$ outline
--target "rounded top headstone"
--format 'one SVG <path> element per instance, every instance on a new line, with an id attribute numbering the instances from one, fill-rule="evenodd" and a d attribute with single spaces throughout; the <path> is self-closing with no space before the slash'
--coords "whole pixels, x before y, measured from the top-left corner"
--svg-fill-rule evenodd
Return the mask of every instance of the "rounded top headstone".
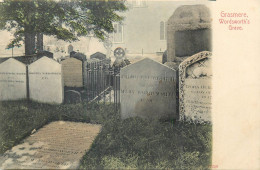
<path id="1" fill-rule="evenodd" d="M 100 52 L 97 52 L 95 53 L 91 55 L 90 54 L 90 59 L 94 59 L 95 58 L 101 60 L 102 60 L 106 59 L 106 55 Z"/>

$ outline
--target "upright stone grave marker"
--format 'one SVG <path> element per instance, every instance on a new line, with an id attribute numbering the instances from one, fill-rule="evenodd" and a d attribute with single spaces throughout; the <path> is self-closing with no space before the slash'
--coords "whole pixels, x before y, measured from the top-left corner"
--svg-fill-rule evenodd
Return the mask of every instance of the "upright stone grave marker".
<path id="1" fill-rule="evenodd" d="M 181 121 L 204 122 L 211 122 L 211 88 L 212 90 L 211 83 L 212 74 L 211 65 L 211 53 L 206 51 L 194 55 L 185 60 L 180 64 L 179 69 L 179 99 L 180 119 Z"/>
<path id="2" fill-rule="evenodd" d="M 58 63 L 52 59 L 50 59 L 47 57 L 43 57 L 41 58 L 30 65 L 28 70 L 29 74 L 29 94 L 31 99 L 37 101 L 47 103 L 57 103 L 59 104 L 63 102 L 64 95 L 63 92 L 63 84 L 62 73 L 61 64 Z"/>
<path id="3" fill-rule="evenodd" d="M 177 117 L 176 110 L 176 71 L 162 64 L 152 60 L 148 58 L 146 58 L 138 62 L 125 67 L 120 71 L 120 92 L 121 114 L 122 119 L 130 117 L 138 116 L 143 118 L 156 119 L 175 118 Z"/>
<path id="4" fill-rule="evenodd" d="M 68 47 L 68 54 L 71 54 L 69 53 L 73 51 L 73 46 L 70 44 Z"/>
<path id="5" fill-rule="evenodd" d="M 26 65 L 14 59 L 11 58 L 0 64 L 0 99 L 1 101 L 8 100 L 15 100 L 22 99 L 26 98 L 27 93 L 26 84 Z"/>
<path id="6" fill-rule="evenodd" d="M 64 81 L 64 86 L 71 87 L 83 87 L 83 80 L 82 65 L 82 61 L 79 60 L 75 58 L 69 58 L 65 60 L 64 59 L 61 63 L 62 65 L 62 69 Z"/>
<path id="7" fill-rule="evenodd" d="M 212 47 L 211 46 L 211 25 L 212 19 L 210 15 L 210 11 L 208 7 L 204 5 L 184 5 L 177 8 L 167 22 L 167 62 L 166 64 L 172 67 L 177 69 L 177 66 L 187 58 L 199 52 L 204 51 L 211 51 Z"/>
<path id="8" fill-rule="evenodd" d="M 106 55 L 102 53 L 98 52 L 95 53 L 91 55 L 90 54 L 90 59 L 94 59 L 95 58 L 101 60 L 102 60 L 106 59 Z"/>

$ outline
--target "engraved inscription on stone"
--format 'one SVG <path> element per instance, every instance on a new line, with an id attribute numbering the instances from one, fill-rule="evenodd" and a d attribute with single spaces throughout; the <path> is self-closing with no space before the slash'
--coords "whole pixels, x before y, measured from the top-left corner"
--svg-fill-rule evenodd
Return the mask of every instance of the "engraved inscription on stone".
<path id="1" fill-rule="evenodd" d="M 64 82 L 64 86 L 71 87 L 82 87 L 83 85 L 82 65 L 82 61 L 79 60 L 75 58 L 69 58 L 67 59 L 62 61 L 62 69 Z"/>
<path id="2" fill-rule="evenodd" d="M 121 112 L 121 117 L 124 119 L 130 117 L 139 116 L 139 117 L 156 119 L 165 118 L 176 118 L 176 71 L 162 64 L 152 60 L 146 57 L 145 59 L 121 69 L 120 74 L 120 90 Z"/>
<path id="3" fill-rule="evenodd" d="M 14 59 L 11 58 L 0 64 L 0 100 L 15 100 L 22 99 L 26 98 L 27 93 L 26 88 L 26 65 Z"/>
<path id="4" fill-rule="evenodd" d="M 41 102 L 48 103 L 62 103 L 63 101 L 64 96 L 63 91 L 63 83 L 61 65 L 52 59 L 45 57 L 43 57 L 31 64 L 28 69 L 29 75 L 29 91 L 30 99 Z"/>
<path id="5" fill-rule="evenodd" d="M 25 139 L 23 143 L 18 145 L 14 147 L 10 150 L 4 153 L 4 155 L 0 157 L 0 169 L 6 169 L 4 168 L 15 169 L 74 169 L 78 168 L 80 160 L 85 153 L 89 150 L 93 141 L 100 131 L 101 127 L 100 125 L 81 123 L 59 121 L 57 122 L 53 122 L 47 125 L 40 129 L 34 134 Z"/>
<path id="6" fill-rule="evenodd" d="M 201 52 L 190 57 L 182 62 L 179 67 L 179 85 L 180 91 L 179 89 L 180 99 L 180 120 L 192 121 L 203 122 L 211 122 L 211 88 L 212 90 L 211 81 L 212 77 L 211 56 L 211 52 Z"/>

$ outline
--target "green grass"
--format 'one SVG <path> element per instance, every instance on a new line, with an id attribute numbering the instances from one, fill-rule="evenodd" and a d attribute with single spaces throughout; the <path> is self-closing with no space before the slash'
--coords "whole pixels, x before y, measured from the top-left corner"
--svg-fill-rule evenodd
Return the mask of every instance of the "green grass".
<path id="1" fill-rule="evenodd" d="M 44 125 L 52 121 L 59 120 L 78 121 L 92 123 L 97 123 L 101 124 L 107 119 L 108 115 L 102 113 L 102 109 L 97 109 L 97 107 L 102 108 L 95 104 L 87 105 L 86 103 L 76 104 L 58 105 L 42 104 L 34 102 L 26 101 L 14 101 L 10 102 L 0 102 L 0 154 L 4 153 L 8 149 L 17 144 L 23 139 L 31 133 L 33 129 L 38 129 Z M 113 106 L 105 106 L 110 108 Z M 104 108 L 103 112 L 105 112 Z"/>
<path id="2" fill-rule="evenodd" d="M 123 121 L 119 121 L 115 119 L 109 120 L 105 123 L 102 131 L 96 139 L 92 146 L 91 150 L 85 155 L 82 161 L 81 168 L 92 169 L 120 169 L 127 168 L 134 169 L 132 168 L 145 169 L 167 169 L 171 168 L 178 169 L 205 169 L 210 165 L 211 159 L 211 125 L 199 125 L 179 123 L 153 121 L 143 120 L 139 118 L 131 118 Z"/>
<path id="3" fill-rule="evenodd" d="M 131 118 L 121 121 L 119 113 L 115 112 L 112 105 L 95 104 L 87 105 L 86 103 L 62 105 L 55 105 L 41 104 L 33 102 L 20 101 L 14 102 L 4 102 L 0 103 L 0 153 L 2 153 L 14 145 L 18 143 L 24 138 L 29 135 L 31 131 L 35 128 L 37 129 L 51 121 L 58 120 L 62 120 L 77 121 L 102 124 L 103 127 L 101 132 L 97 137 L 88 153 L 82 158 L 80 168 L 85 169 L 142 169 L 207 169 L 211 163 L 212 126 L 207 124 L 200 125 L 176 122 L 165 122 L 145 120 L 138 118 Z"/>

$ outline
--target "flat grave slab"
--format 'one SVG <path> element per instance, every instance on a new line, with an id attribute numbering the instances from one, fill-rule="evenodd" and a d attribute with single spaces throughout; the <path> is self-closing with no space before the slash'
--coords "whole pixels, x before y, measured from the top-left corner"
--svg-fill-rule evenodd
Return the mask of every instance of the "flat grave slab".
<path id="1" fill-rule="evenodd" d="M 0 157 L 0 169 L 66 169 L 75 169 L 79 166 L 80 160 L 86 152 L 90 149 L 91 145 L 95 138 L 101 130 L 101 125 L 94 124 L 80 123 L 71 122 L 65 121 L 57 121 L 46 125 L 27 138 L 20 144 L 5 152 L 3 156 Z"/>

